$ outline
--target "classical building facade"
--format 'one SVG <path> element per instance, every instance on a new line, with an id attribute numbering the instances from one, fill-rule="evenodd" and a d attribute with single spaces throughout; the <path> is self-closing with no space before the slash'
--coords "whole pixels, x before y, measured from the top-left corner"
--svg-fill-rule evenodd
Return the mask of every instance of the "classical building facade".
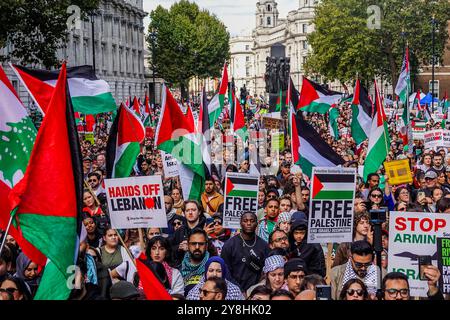
<path id="1" fill-rule="evenodd" d="M 92 27 L 91 21 L 83 21 L 80 29 L 73 29 L 67 37 L 66 46 L 58 51 L 57 55 L 59 59 L 67 59 L 68 67 L 93 64 L 93 45 L 95 49 L 95 66 L 97 76 L 109 83 L 113 95 L 118 103 L 132 96 L 142 97 L 151 80 L 146 78 L 146 70 L 144 61 L 146 45 L 144 35 L 144 26 L 143 19 L 147 14 L 143 9 L 143 0 L 102 0 L 94 18 L 94 33 Z M 26 106 L 31 102 L 26 90 L 20 83 L 8 65 L 4 63 L 5 70 Z M 152 72 L 147 69 L 148 74 Z"/>
<path id="2" fill-rule="evenodd" d="M 312 19 L 314 18 L 314 9 L 318 2 L 317 0 L 299 0 L 299 9 L 289 12 L 286 18 L 281 18 L 279 14 L 277 1 L 273 0 L 259 0 L 256 4 L 256 9 L 255 18 L 256 26 L 251 36 L 232 38 L 230 42 L 231 52 L 231 56 L 230 73 L 235 79 L 237 87 L 242 87 L 244 83 L 252 95 L 261 95 L 265 96 L 265 84 L 264 75 L 266 71 L 266 58 L 270 56 L 271 46 L 280 43 L 285 46 L 286 56 L 290 57 L 291 71 L 291 76 L 297 88 L 301 88 L 301 83 L 303 72 L 303 66 L 310 48 L 307 41 L 307 35 L 313 31 Z"/>

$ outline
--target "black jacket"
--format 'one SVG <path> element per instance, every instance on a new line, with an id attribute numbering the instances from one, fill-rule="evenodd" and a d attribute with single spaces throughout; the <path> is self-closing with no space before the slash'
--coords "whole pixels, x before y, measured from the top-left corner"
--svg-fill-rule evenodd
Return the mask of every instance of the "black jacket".
<path id="1" fill-rule="evenodd" d="M 240 286 L 241 290 L 246 290 L 259 282 L 264 264 L 264 262 L 269 253 L 269 247 L 267 243 L 256 235 L 256 240 L 255 245 L 251 248 L 244 246 L 242 238 L 238 235 L 236 235 L 225 242 L 220 255 L 227 265 L 231 274 L 233 282 Z M 249 266 L 248 255 L 250 250 L 252 250 L 255 256 L 259 257 L 260 268 L 259 272 Z M 250 243 L 246 243 L 252 245 L 254 242 Z"/>
<path id="2" fill-rule="evenodd" d="M 324 253 L 320 244 L 310 244 L 306 243 L 306 238 L 299 245 L 293 244 L 291 246 L 289 255 L 290 259 L 295 258 L 301 258 L 305 261 L 308 270 L 308 274 L 318 274 L 323 277 L 327 276 L 326 275 L 326 269 Z"/>
<path id="3" fill-rule="evenodd" d="M 177 266 L 180 264 L 184 257 L 185 251 L 177 249 L 182 241 L 187 240 L 193 229 L 189 228 L 186 220 L 182 221 L 184 223 L 173 235 L 170 239 L 169 239 L 172 245 L 172 251 L 174 255 L 173 257 L 175 262 Z M 193 228 L 199 228 L 203 229 L 205 225 L 206 221 L 206 217 L 202 214 L 199 218 L 199 223 Z"/>

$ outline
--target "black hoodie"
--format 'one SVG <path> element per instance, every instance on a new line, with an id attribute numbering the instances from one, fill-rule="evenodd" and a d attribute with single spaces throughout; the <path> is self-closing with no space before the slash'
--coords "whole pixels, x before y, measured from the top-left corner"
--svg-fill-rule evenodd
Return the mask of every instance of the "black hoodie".
<path id="1" fill-rule="evenodd" d="M 302 223 L 293 223 L 291 230 L 289 234 L 289 240 L 290 246 L 289 255 L 290 259 L 295 258 L 300 258 L 304 260 L 307 266 L 308 272 L 310 274 L 318 274 L 323 277 L 327 276 L 326 275 L 326 270 L 325 259 L 323 251 L 320 244 L 308 244 L 306 241 L 307 234 L 300 244 L 296 244 L 293 234 L 295 230 L 300 229 L 307 230 L 307 226 Z"/>

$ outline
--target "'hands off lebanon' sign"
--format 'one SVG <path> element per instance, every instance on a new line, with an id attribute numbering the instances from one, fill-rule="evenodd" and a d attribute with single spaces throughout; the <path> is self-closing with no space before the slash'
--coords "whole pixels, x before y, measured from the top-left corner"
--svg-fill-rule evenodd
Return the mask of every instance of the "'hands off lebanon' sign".
<path id="1" fill-rule="evenodd" d="M 308 220 L 308 235 L 307 242 L 311 243 L 352 242 L 353 226 L 353 214 L 354 200 L 356 185 L 356 168 L 325 168 L 313 167 L 310 206 L 310 216 Z"/>
<path id="2" fill-rule="evenodd" d="M 259 176 L 255 176 L 244 173 L 233 173 L 227 172 L 226 174 L 224 207 L 223 224 L 224 228 L 239 229 L 240 227 L 240 219 L 243 213 L 251 211 L 256 214 L 258 205 Z"/>
<path id="3" fill-rule="evenodd" d="M 450 130 L 445 130 L 439 129 L 441 130 L 435 130 L 424 133 L 424 144 L 426 149 L 430 149 L 438 147 L 446 147 L 446 148 L 450 147 Z"/>
<path id="4" fill-rule="evenodd" d="M 418 262 L 418 256 L 423 255 L 428 255 L 432 256 L 432 265 L 437 266 L 438 253 L 437 250 L 437 237 L 450 237 L 450 215 L 444 214 L 429 213 L 395 212 L 391 212 L 389 223 L 389 240 L 388 263 L 388 272 L 396 271 L 401 272 L 407 275 L 410 288 L 410 295 L 415 296 L 426 297 L 428 289 L 427 281 L 421 281 L 420 278 Z"/>
<path id="5" fill-rule="evenodd" d="M 135 177 L 116 179 L 105 179 L 105 185 L 108 205 L 112 227 L 116 229 L 149 228 L 150 227 L 167 227 L 167 220 L 165 210 L 163 195 L 163 189 L 161 176 L 147 176 L 143 177 Z"/>

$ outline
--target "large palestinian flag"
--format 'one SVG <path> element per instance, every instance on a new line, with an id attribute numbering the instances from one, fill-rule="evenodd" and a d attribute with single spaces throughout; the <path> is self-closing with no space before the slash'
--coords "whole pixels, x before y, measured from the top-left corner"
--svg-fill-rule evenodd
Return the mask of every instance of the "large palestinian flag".
<path id="1" fill-rule="evenodd" d="M 119 109 L 118 113 L 111 128 L 107 146 L 106 160 L 107 178 L 120 178 L 129 177 L 133 169 L 133 167 L 140 152 L 140 145 L 143 141 L 145 137 L 145 128 L 134 111 L 126 107 L 122 104 Z"/>
<path id="2" fill-rule="evenodd" d="M 326 89 L 317 83 L 307 79 L 306 77 L 303 77 L 303 82 L 301 91 L 299 104 L 297 106 L 297 110 L 308 112 L 315 112 L 323 114 L 326 114 L 332 106 L 338 104 L 342 98 L 342 93 L 337 92 Z"/>
<path id="3" fill-rule="evenodd" d="M 14 186 L 9 195 L 10 204 L 13 209 L 14 223 L 21 235 L 17 240 L 25 253 L 32 261 L 45 268 L 35 299 L 56 300 L 68 299 L 71 290 L 69 284 L 71 273 L 67 270 L 76 263 L 77 239 L 77 232 L 82 205 L 81 201 L 83 187 L 82 176 L 81 155 L 72 107 L 66 84 L 66 65 L 63 64 L 57 83 L 35 142 L 31 155 L 28 167 L 22 180 Z"/>
<path id="4" fill-rule="evenodd" d="M 364 141 L 369 137 L 372 120 L 373 106 L 372 102 L 369 97 L 367 91 L 364 87 L 360 85 L 360 81 L 359 78 L 356 82 L 355 91 L 351 107 L 352 109 L 351 134 L 357 145 L 361 144 Z"/>
<path id="5" fill-rule="evenodd" d="M 85 66 L 73 67 L 67 69 L 67 78 L 74 111 L 86 114 L 94 114 L 115 111 L 117 108 L 115 101 L 111 93 L 110 86 L 106 81 L 98 79 L 92 67 L 85 64 Z M 51 98 L 59 75 L 59 71 L 51 71 L 31 69 L 16 65 L 10 65 L 23 84 L 34 101 L 44 114 L 46 112 Z"/>
<path id="6" fill-rule="evenodd" d="M 215 127 L 213 126 L 221 114 L 225 104 L 225 96 L 227 91 L 228 85 L 228 76 L 227 65 L 225 62 L 223 69 L 222 78 L 220 83 L 219 92 L 212 99 L 208 105 L 208 109 L 209 123 L 211 127 Z"/>
<path id="7" fill-rule="evenodd" d="M 204 187 L 205 171 L 202 156 L 201 143 L 199 142 L 193 116 L 190 108 L 188 108 L 186 114 L 184 114 L 168 88 L 164 84 L 163 89 L 161 113 L 155 136 L 155 144 L 156 148 L 170 154 L 179 161 L 180 175 L 184 199 L 199 200 Z"/>
<path id="8" fill-rule="evenodd" d="M 313 127 L 303 119 L 301 113 L 296 114 L 296 127 L 298 132 L 299 144 L 298 152 L 300 156 L 299 162 L 302 169 L 305 174 L 311 177 L 313 167 L 333 167 L 344 164 L 345 161 L 324 141 Z"/>
<path id="9" fill-rule="evenodd" d="M 372 123 L 371 128 L 367 153 L 364 166 L 364 181 L 367 181 L 367 178 L 370 173 L 376 173 L 385 160 L 390 148 L 390 141 L 386 115 L 382 104 L 377 85 L 375 80 L 375 112 Z"/>
<path id="10" fill-rule="evenodd" d="M 313 200 L 352 200 L 354 196 L 355 188 L 355 176 L 348 174 L 343 175 L 329 174 L 319 174 L 315 173 L 312 186 L 312 193 L 311 195 Z"/>
<path id="11" fill-rule="evenodd" d="M 258 192 L 259 188 L 257 179 L 251 179 L 239 177 L 230 177 L 228 174 L 227 176 L 225 188 L 226 192 L 225 191 L 226 196 L 233 197 L 248 197 L 255 198 L 258 196 Z"/>
<path id="12" fill-rule="evenodd" d="M 299 101 L 299 96 L 291 77 L 290 80 L 286 97 L 286 104 L 289 108 L 288 129 L 288 133 L 290 137 L 292 155 L 293 157 L 293 164 L 299 164 L 300 162 L 299 146 L 300 144 L 296 122 L 296 107 Z"/>
<path id="13" fill-rule="evenodd" d="M 405 53 L 403 61 L 401 73 L 398 80 L 395 90 L 396 95 L 397 95 L 404 106 L 405 107 L 408 102 L 409 92 L 411 91 L 410 76 L 409 52 L 409 49 L 410 48 L 406 47 Z M 404 119 L 406 125 L 408 120 Z"/>

